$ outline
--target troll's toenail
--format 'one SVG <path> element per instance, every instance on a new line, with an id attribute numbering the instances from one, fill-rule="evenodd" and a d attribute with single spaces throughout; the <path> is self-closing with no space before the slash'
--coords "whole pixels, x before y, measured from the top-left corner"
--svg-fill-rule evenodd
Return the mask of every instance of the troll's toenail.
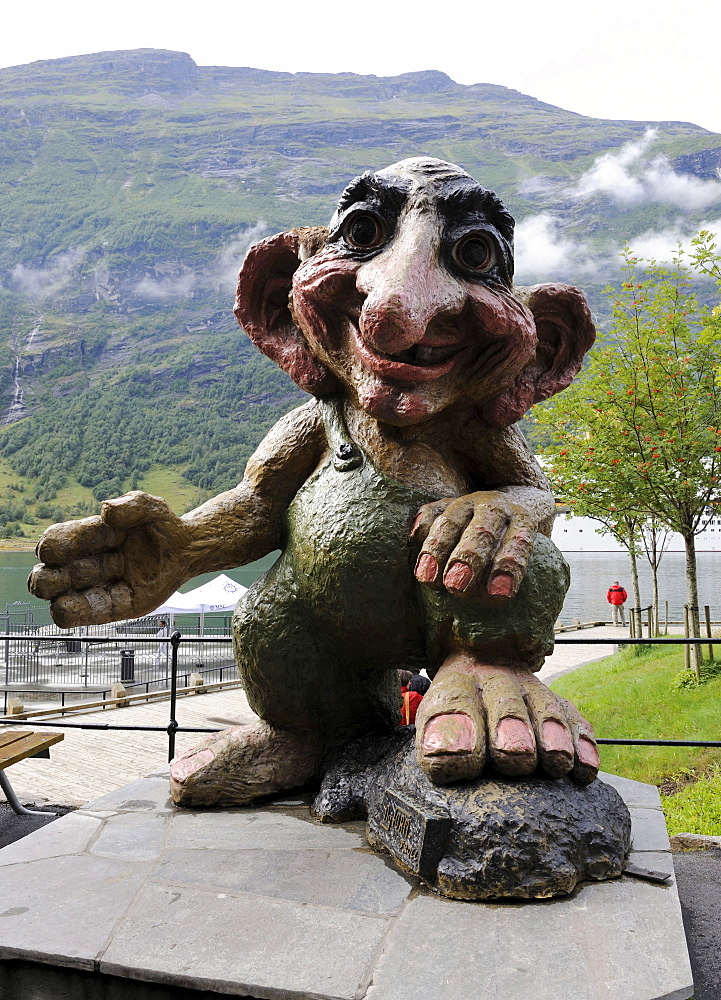
<path id="1" fill-rule="evenodd" d="M 488 586 L 488 592 L 490 596 L 497 597 L 506 598 L 510 597 L 513 591 L 514 581 L 512 575 L 504 572 L 498 572 L 491 579 Z"/>
<path id="2" fill-rule="evenodd" d="M 461 592 L 467 588 L 473 578 L 473 571 L 470 566 L 460 562 L 454 562 L 446 572 L 444 576 L 444 582 L 445 586 L 454 590 Z"/>
<path id="3" fill-rule="evenodd" d="M 435 716 L 426 725 L 423 738 L 423 752 L 427 755 L 461 753 L 467 753 L 473 750 L 476 740 L 475 726 L 472 719 L 464 713 L 455 713 Z"/>
<path id="4" fill-rule="evenodd" d="M 177 758 L 170 764 L 170 775 L 176 781 L 181 783 L 208 763 L 213 760 L 215 755 L 212 750 L 208 748 L 204 748 L 193 754 L 185 755 L 181 758 Z"/>
<path id="5" fill-rule="evenodd" d="M 434 582 L 438 573 L 438 565 L 436 559 L 431 555 L 427 553 L 422 553 L 418 559 L 415 571 L 416 578 L 421 582 L 426 583 Z"/>
<path id="6" fill-rule="evenodd" d="M 567 754 L 572 757 L 574 753 L 573 743 L 570 735 L 567 729 L 559 722 L 555 720 L 547 720 L 543 723 L 542 730 L 542 741 L 544 749 L 548 752 L 561 752 Z"/>
<path id="7" fill-rule="evenodd" d="M 533 736 L 527 725 L 519 719 L 509 717 L 501 720 L 497 727 L 496 742 L 498 750 L 513 754 L 528 754 L 533 752 L 535 747 Z"/>
<path id="8" fill-rule="evenodd" d="M 600 763 L 600 758 L 598 750 L 595 744 L 587 738 L 583 737 L 578 742 L 578 754 L 580 761 L 584 764 L 593 768 L 598 768 Z"/>

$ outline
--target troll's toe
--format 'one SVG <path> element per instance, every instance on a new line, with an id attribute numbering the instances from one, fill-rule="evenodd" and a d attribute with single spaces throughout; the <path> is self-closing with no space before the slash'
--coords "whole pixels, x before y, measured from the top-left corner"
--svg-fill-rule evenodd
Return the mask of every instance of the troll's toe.
<path id="1" fill-rule="evenodd" d="M 473 718 L 464 712 L 437 714 L 428 720 L 423 728 L 418 730 L 417 756 L 421 766 L 431 781 L 437 784 L 448 784 L 471 779 L 480 775 L 485 762 L 484 741 Z"/>

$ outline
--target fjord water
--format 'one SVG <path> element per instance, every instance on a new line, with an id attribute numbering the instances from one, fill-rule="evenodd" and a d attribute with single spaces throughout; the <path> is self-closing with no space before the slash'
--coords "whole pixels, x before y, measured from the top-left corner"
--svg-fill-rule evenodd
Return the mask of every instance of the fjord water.
<path id="1" fill-rule="evenodd" d="M 628 607 L 633 603 L 627 557 L 623 553 L 573 552 L 564 555 L 571 568 L 571 585 L 565 601 L 561 619 L 569 623 L 575 616 L 582 621 L 610 619 L 610 608 L 605 599 L 606 590 L 617 578 L 629 593 Z M 36 561 L 34 553 L 0 551 L 0 613 L 4 612 L 6 603 L 31 601 L 35 608 L 47 606 L 31 597 L 26 590 L 26 577 Z M 662 616 L 664 612 L 664 602 L 668 599 L 670 620 L 681 620 L 683 605 L 686 601 L 685 566 L 683 553 L 673 552 L 664 554 L 659 573 L 659 581 Z M 701 606 L 709 604 L 713 620 L 721 621 L 721 553 L 703 552 L 698 554 L 699 598 Z M 238 569 L 227 571 L 227 576 L 248 587 L 272 565 L 278 553 L 272 553 L 260 560 Z M 639 559 L 642 605 L 647 606 L 651 601 L 651 575 L 646 561 Z M 213 578 L 217 574 L 203 574 L 180 588 L 186 592 Z M 35 621 L 46 621 L 45 615 L 35 613 Z"/>
<path id="2" fill-rule="evenodd" d="M 46 602 L 40 602 L 28 593 L 26 583 L 29 572 L 37 560 L 33 552 L 22 552 L 0 551 L 0 615 L 6 610 L 6 604 L 17 602 L 30 602 L 35 610 L 34 621 L 42 623 L 51 619 L 44 613 L 48 606 Z M 247 588 L 277 560 L 278 553 L 274 552 L 253 563 L 237 569 L 226 571 L 226 575 Z M 217 573 L 209 573 L 198 576 L 180 588 L 183 593 L 199 586 L 218 575 Z"/>
<path id="3" fill-rule="evenodd" d="M 562 620 L 569 621 L 576 617 L 582 620 L 610 620 L 611 614 L 606 598 L 606 592 L 615 579 L 629 592 L 628 608 L 633 604 L 631 581 L 627 556 L 623 553 L 587 552 L 573 552 L 563 554 L 571 569 L 571 585 L 564 604 Z M 659 568 L 659 595 L 661 617 L 665 612 L 665 601 L 669 602 L 669 620 L 682 621 L 682 606 L 687 602 L 685 568 L 685 555 L 681 552 L 666 552 Z M 721 621 L 721 552 L 702 552 L 697 554 L 699 606 L 710 605 L 712 620 Z M 650 568 L 645 558 L 638 559 L 642 608 L 648 606 L 653 598 Z"/>

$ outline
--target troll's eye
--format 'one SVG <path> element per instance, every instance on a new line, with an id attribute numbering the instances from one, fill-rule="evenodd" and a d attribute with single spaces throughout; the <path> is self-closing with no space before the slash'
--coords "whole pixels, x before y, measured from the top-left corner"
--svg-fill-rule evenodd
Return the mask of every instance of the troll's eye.
<path id="1" fill-rule="evenodd" d="M 342 231 L 343 239 L 350 248 L 367 250 L 379 247 L 385 241 L 385 228 L 380 218 L 373 214 L 366 212 L 359 212 L 350 216 L 343 225 Z"/>
<path id="2" fill-rule="evenodd" d="M 460 240 L 453 249 L 453 257 L 462 267 L 479 272 L 487 271 L 495 262 L 495 255 L 494 248 L 489 238 L 481 234 L 476 233 L 467 236 Z"/>

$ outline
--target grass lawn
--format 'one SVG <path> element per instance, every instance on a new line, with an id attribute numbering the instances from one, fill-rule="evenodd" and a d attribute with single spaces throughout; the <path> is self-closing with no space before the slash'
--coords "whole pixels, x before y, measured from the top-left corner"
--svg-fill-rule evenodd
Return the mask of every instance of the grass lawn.
<path id="1" fill-rule="evenodd" d="M 649 738 L 719 740 L 721 731 L 721 674 L 695 688 L 676 690 L 672 685 L 683 669 L 683 653 L 672 649 L 648 647 L 640 656 L 628 650 L 582 668 L 558 679 L 551 685 L 557 693 L 571 700 L 594 726 L 597 736 L 611 738 Z M 685 832 L 721 835 L 721 750 L 706 748 L 654 748 L 601 746 L 601 765 L 604 770 L 660 786 L 670 834 Z"/>

